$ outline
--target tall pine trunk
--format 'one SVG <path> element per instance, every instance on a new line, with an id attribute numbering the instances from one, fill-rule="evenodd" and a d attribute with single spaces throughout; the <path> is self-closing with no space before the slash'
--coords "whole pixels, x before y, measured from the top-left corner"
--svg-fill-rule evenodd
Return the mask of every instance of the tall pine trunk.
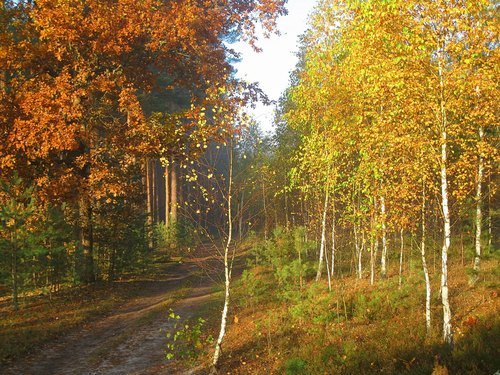
<path id="1" fill-rule="evenodd" d="M 153 246 L 153 238 L 151 230 L 152 230 L 152 210 L 151 187 L 151 173 L 150 160 L 146 158 L 145 165 L 145 180 L 146 202 L 146 212 L 147 216 L 146 221 L 147 225 L 147 229 L 148 247 L 151 249 Z"/>
<path id="2" fill-rule="evenodd" d="M 156 160 L 152 159 L 154 160 L 151 160 L 151 197 L 152 217 L 152 221 L 155 225 L 157 222 L 157 216 L 158 212 L 157 201 L 157 182 L 156 173 L 157 175 L 156 166 Z"/>
<path id="3" fill-rule="evenodd" d="M 169 184 L 170 178 L 170 173 L 168 163 L 164 168 L 165 189 L 165 224 L 168 229 L 170 222 L 170 182 Z"/>
<path id="4" fill-rule="evenodd" d="M 178 196 L 177 192 L 178 188 L 178 183 L 176 166 L 172 158 L 171 169 L 170 167 L 171 173 L 171 187 L 170 200 L 171 206 L 170 211 L 171 209 L 170 223 L 174 225 L 177 221 L 178 217 Z"/>

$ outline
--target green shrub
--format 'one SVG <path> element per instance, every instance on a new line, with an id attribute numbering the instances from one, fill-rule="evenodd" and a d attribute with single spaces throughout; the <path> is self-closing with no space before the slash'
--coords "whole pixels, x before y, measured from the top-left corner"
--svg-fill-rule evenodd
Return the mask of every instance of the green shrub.
<path id="1" fill-rule="evenodd" d="M 153 237 L 155 245 L 158 250 L 171 256 L 180 251 L 186 250 L 187 249 L 195 244 L 194 235 L 194 227 L 188 221 L 182 220 L 178 220 L 177 222 L 169 224 L 168 226 L 163 222 L 155 224 L 153 228 Z"/>
<path id="2" fill-rule="evenodd" d="M 168 318 L 169 322 L 173 324 L 173 328 L 165 334 L 169 341 L 165 353 L 165 358 L 169 360 L 176 358 L 176 357 L 183 360 L 194 360 L 204 353 L 203 348 L 208 344 L 212 344 L 214 340 L 211 335 L 204 335 L 202 329 L 206 322 L 203 318 L 200 317 L 193 322 L 181 322 L 181 317 L 175 313 L 171 308 L 169 311 Z"/>
<path id="3" fill-rule="evenodd" d="M 263 260 L 263 264 L 272 268 L 276 282 L 279 286 L 279 294 L 282 298 L 287 299 L 287 295 L 291 291 L 299 290 L 304 284 L 314 273 L 314 265 L 315 261 L 308 259 L 308 255 L 315 246 L 315 243 L 305 240 L 305 229 L 301 227 L 296 228 L 292 230 L 288 230 L 278 226 L 273 232 L 272 237 L 268 240 L 256 245 L 253 251 L 257 259 Z"/>
<path id="4" fill-rule="evenodd" d="M 274 293 L 269 293 L 272 287 L 272 281 L 267 278 L 265 272 L 261 272 L 263 268 L 254 268 L 249 270 L 244 270 L 240 281 L 244 295 L 243 299 L 246 305 L 252 305 L 259 304 L 265 300 L 273 297 Z"/>
<path id="5" fill-rule="evenodd" d="M 286 361 L 285 366 L 285 371 L 286 375 L 297 375 L 308 374 L 307 369 L 307 362 L 302 359 L 298 358 L 291 358 Z"/>

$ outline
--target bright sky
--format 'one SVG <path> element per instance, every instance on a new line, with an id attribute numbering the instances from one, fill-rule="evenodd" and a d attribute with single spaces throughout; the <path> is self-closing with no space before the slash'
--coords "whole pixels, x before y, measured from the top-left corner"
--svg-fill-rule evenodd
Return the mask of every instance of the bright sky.
<path id="1" fill-rule="evenodd" d="M 263 51 L 257 54 L 250 46 L 242 42 L 230 46 L 241 54 L 242 60 L 236 64 L 237 76 L 249 82 L 258 82 L 261 88 L 271 100 L 277 101 L 283 92 L 288 86 L 290 72 L 295 68 L 297 61 L 296 53 L 298 49 L 298 36 L 306 30 L 308 16 L 316 3 L 316 0 L 288 0 L 287 6 L 288 12 L 287 16 L 279 18 L 278 22 L 279 36 L 274 35 L 269 39 L 260 38 L 258 45 Z M 260 104 L 252 112 L 253 116 L 265 132 L 272 131 L 274 112 L 274 106 L 264 106 Z"/>

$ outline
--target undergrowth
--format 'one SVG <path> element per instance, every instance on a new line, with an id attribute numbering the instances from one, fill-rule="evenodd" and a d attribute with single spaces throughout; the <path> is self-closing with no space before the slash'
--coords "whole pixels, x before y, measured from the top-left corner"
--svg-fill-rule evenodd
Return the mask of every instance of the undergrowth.
<path id="1" fill-rule="evenodd" d="M 249 265 L 235 287 L 233 294 L 238 304 L 235 312 L 241 319 L 230 327 L 227 346 L 232 348 L 231 358 L 226 358 L 224 365 L 231 373 L 324 374 L 429 374 L 440 369 L 451 374 L 492 374 L 500 368 L 500 328 L 498 292 L 498 260 L 492 257 L 483 261 L 481 280 L 471 287 L 465 268 L 457 262 L 450 264 L 450 281 L 454 334 L 454 346 L 450 347 L 442 343 L 441 330 L 442 313 L 439 294 L 439 272 L 432 273 L 432 331 L 427 335 L 425 324 L 425 287 L 419 261 L 413 261 L 415 269 L 408 273 L 402 286 L 398 287 L 397 274 L 384 280 L 378 279 L 374 286 L 366 279 L 359 280 L 353 277 L 334 277 L 332 291 L 329 292 L 325 281 L 318 283 L 313 281 L 314 265 L 310 261 L 317 255 L 311 250 L 314 245 L 306 241 L 301 230 L 287 231 L 278 228 L 271 239 L 257 243 L 251 252 Z"/>

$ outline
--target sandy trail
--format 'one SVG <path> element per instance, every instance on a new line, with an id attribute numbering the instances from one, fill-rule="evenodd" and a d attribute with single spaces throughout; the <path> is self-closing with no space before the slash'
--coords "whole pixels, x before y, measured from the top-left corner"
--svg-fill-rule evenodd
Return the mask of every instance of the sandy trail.
<path id="1" fill-rule="evenodd" d="M 167 312 L 170 307 L 184 319 L 192 317 L 212 297 L 213 281 L 208 277 L 195 276 L 200 272 L 200 261 L 188 260 L 182 263 L 176 264 L 168 270 L 168 279 L 153 281 L 147 284 L 139 297 L 126 303 L 106 317 L 91 322 L 67 335 L 45 345 L 31 355 L 12 364 L 1 372 L 7 375 L 43 375 L 106 374 L 164 374 L 185 373 L 172 369 L 164 356 L 166 345 L 166 333 L 173 323 L 166 318 Z M 172 304 L 172 295 L 187 285 L 185 294 Z"/>

